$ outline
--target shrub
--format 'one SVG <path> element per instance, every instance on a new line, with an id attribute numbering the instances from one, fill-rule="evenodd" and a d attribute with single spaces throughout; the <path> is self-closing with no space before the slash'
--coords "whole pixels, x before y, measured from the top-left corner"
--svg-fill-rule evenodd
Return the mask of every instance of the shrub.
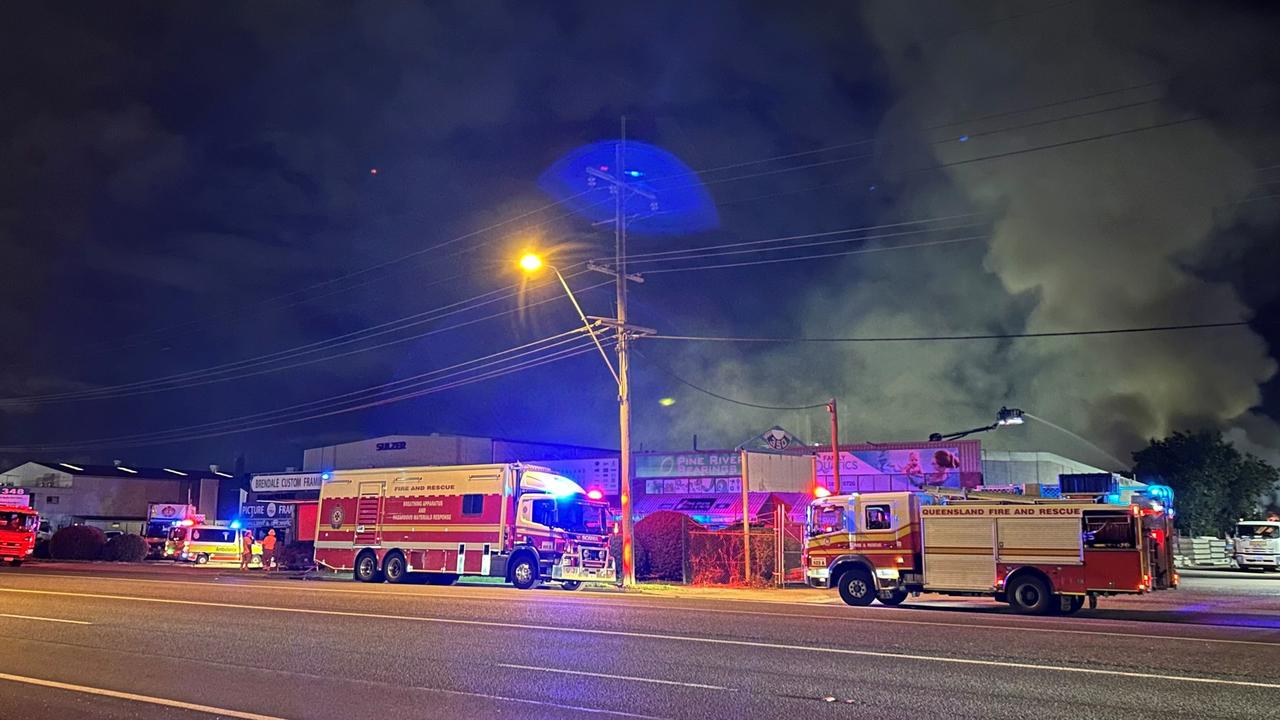
<path id="1" fill-rule="evenodd" d="M 635 525 L 635 549 L 637 578 L 667 580 L 685 583 L 689 575 L 687 555 L 689 531 L 700 526 L 686 515 L 672 511 L 660 511 L 645 517 Z"/>
<path id="2" fill-rule="evenodd" d="M 744 578 L 744 547 L 741 529 L 726 529 L 718 531 L 692 534 L 690 541 L 690 559 L 693 584 L 745 586 L 767 584 L 773 581 L 776 555 L 774 534 L 770 531 L 751 531 L 751 578 Z"/>
<path id="3" fill-rule="evenodd" d="M 310 542 L 293 542 L 283 547 L 282 551 L 277 555 L 277 564 L 280 569 L 295 570 L 308 570 L 314 566 L 314 544 Z"/>
<path id="4" fill-rule="evenodd" d="M 57 531 L 51 538 L 49 548 L 50 556 L 55 559 L 84 560 L 96 560 L 100 558 L 106 542 L 105 534 L 99 528 L 85 525 L 71 525 Z"/>
<path id="5" fill-rule="evenodd" d="M 139 535 L 133 534 L 123 534 L 111 538 L 104 547 L 102 558 L 109 561 L 122 562 L 142 562 L 147 556 L 149 548 L 145 539 Z"/>

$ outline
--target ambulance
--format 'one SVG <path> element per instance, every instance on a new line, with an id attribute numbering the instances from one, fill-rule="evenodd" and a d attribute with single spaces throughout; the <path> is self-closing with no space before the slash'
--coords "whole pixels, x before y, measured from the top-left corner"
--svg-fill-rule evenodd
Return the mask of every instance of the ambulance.
<path id="1" fill-rule="evenodd" d="M 1023 614 L 1073 613 L 1102 596 L 1144 593 L 1177 587 L 1178 577 L 1173 567 L 1173 528 L 1172 491 L 1162 486 L 1152 486 L 1123 503 L 1114 496 L 1052 500 L 993 493 L 963 493 L 959 498 L 927 492 L 855 493 L 814 499 L 808 512 L 803 563 L 810 586 L 836 589 L 848 605 L 867 605 L 876 601 L 894 607 L 911 596 L 925 593 L 993 597 Z"/>
<path id="2" fill-rule="evenodd" d="M 242 532 L 236 527 L 197 524 L 191 520 L 182 520 L 171 528 L 166 542 L 164 556 L 182 562 L 189 562 L 202 565 L 212 562 L 241 562 Z"/>
<path id="3" fill-rule="evenodd" d="M 574 481 L 537 466 L 509 463 L 501 464 L 332 471 L 322 474 L 314 557 L 319 566 L 339 571 L 352 571 L 357 581 L 400 583 L 415 575 L 432 584 L 449 585 L 466 576 L 499 577 L 521 589 L 530 589 L 545 581 L 557 582 L 565 590 L 575 590 L 584 582 L 615 582 L 615 561 L 609 554 L 608 508 L 595 490 L 589 494 Z"/>

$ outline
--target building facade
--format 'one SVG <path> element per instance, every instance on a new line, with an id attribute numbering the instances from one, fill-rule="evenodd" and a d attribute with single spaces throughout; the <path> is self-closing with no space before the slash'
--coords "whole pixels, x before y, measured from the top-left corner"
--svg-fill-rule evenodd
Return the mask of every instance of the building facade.
<path id="1" fill-rule="evenodd" d="M 219 494 L 225 482 L 227 488 L 234 487 L 233 475 L 216 469 L 196 470 L 190 469 L 137 467 L 125 464 L 109 465 L 89 465 L 61 462 L 33 462 L 22 464 L 0 475 L 0 484 L 24 488 L 32 499 L 32 504 L 54 530 L 73 524 L 86 524 L 124 532 L 140 533 L 145 525 L 149 503 L 172 503 L 193 504 L 212 522 L 218 519 Z"/>

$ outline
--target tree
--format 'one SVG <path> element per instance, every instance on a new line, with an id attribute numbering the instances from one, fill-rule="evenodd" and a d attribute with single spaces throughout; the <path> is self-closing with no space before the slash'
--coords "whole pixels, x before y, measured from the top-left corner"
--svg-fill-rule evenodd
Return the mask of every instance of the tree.
<path id="1" fill-rule="evenodd" d="M 1177 528 L 1192 535 L 1220 535 L 1231 531 L 1238 518 L 1256 515 L 1265 495 L 1272 495 L 1280 481 L 1280 470 L 1251 454 L 1241 452 L 1216 431 L 1178 432 L 1162 440 L 1151 440 L 1149 446 L 1133 454 L 1136 475 L 1140 480 L 1167 484 L 1174 490 Z"/>

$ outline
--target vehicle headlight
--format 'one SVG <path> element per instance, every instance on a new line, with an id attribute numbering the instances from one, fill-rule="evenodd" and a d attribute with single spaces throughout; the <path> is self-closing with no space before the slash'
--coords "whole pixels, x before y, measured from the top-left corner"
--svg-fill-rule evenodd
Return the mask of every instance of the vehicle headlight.
<path id="1" fill-rule="evenodd" d="M 897 578 L 899 574 L 898 570 L 895 568 L 876 568 L 875 573 L 877 577 L 889 579 Z"/>

